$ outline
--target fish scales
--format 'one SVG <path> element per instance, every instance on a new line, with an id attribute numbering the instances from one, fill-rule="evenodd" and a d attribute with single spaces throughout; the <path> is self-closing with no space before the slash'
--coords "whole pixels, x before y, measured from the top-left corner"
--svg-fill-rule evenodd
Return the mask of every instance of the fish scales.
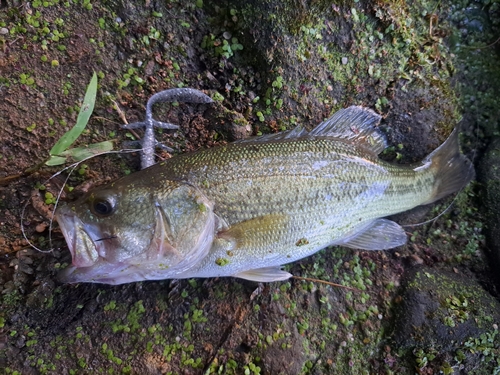
<path id="1" fill-rule="evenodd" d="M 73 256 L 73 265 L 64 272 L 63 279 L 70 282 L 86 281 L 115 284 L 150 279 L 232 276 L 259 281 L 284 280 L 292 275 L 280 269 L 281 265 L 304 258 L 330 245 L 338 245 L 367 250 L 381 250 L 403 245 L 406 241 L 406 234 L 400 226 L 384 217 L 432 202 L 461 188 L 474 176 L 472 166 L 459 152 L 456 131 L 418 167 L 395 165 L 380 160 L 377 155 L 386 145 L 383 135 L 374 127 L 380 120 L 379 116 L 366 108 L 350 107 L 338 112 L 309 133 L 300 129 L 177 156 L 90 192 L 78 201 L 60 209 L 56 214 Z"/>
<path id="2" fill-rule="evenodd" d="M 385 216 L 412 207 L 427 200 L 432 190 L 433 172 L 428 170 L 420 174 L 408 169 L 382 162 L 368 153 L 362 153 L 352 145 L 338 140 L 338 139 L 315 139 L 289 140 L 258 144 L 238 143 L 207 150 L 194 155 L 186 154 L 158 167 L 166 177 L 175 176 L 203 189 L 208 198 L 215 202 L 216 211 L 226 218 L 229 225 L 257 216 L 270 214 L 278 210 L 293 214 L 312 214 L 322 206 L 334 213 L 350 204 L 349 200 L 359 199 L 364 192 L 367 201 L 366 211 L 371 213 L 367 220 L 381 214 L 377 209 L 382 203 Z M 369 193 L 378 191 L 370 190 L 369 186 L 387 184 L 387 190 L 378 197 L 385 200 L 373 200 Z M 387 202 L 395 207 L 387 212 Z M 427 189 L 419 188 L 419 185 L 427 185 Z M 431 183 L 423 184 L 418 181 L 427 181 Z"/>

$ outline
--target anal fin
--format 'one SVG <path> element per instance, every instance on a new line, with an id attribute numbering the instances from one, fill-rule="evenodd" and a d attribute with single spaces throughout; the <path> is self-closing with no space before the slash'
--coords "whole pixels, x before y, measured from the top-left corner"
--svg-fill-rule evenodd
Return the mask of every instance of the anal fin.
<path id="1" fill-rule="evenodd" d="M 232 275 L 235 277 L 253 281 L 262 282 L 266 282 L 281 281 L 289 279 L 293 275 L 283 270 L 279 267 L 267 267 L 245 271 Z"/>
<path id="2" fill-rule="evenodd" d="M 360 232 L 353 235 L 336 245 L 346 246 L 350 248 L 366 250 L 385 250 L 394 248 L 403 245 L 407 242 L 407 236 L 403 228 L 398 224 L 393 221 L 386 219 L 377 219 L 372 222 Z"/>

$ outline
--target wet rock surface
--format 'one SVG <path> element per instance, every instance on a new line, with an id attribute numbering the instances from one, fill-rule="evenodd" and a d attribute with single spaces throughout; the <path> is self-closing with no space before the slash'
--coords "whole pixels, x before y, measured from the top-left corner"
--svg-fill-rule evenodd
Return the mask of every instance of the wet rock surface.
<path id="1" fill-rule="evenodd" d="M 217 102 L 208 110 L 185 104 L 155 105 L 156 119 L 181 125 L 179 132 L 157 132 L 157 139 L 175 150 L 172 154 L 157 150 L 162 158 L 251 136 L 292 129 L 298 125 L 311 129 L 336 110 L 351 105 L 365 105 L 383 115 L 382 127 L 391 144 L 381 157 L 395 163 L 416 163 L 442 142 L 463 116 L 462 150 L 479 166 L 474 150 L 482 151 L 496 130 L 498 119 L 498 57 L 494 46 L 488 47 L 498 36 L 498 3 L 458 2 L 338 2 L 276 1 L 149 1 L 141 2 L 121 1 L 97 2 L 1 2 L 0 12 L 0 232 L 0 374 L 72 374 L 107 373 L 138 374 L 415 374 L 492 374 L 499 369 L 498 313 L 497 292 L 485 253 L 482 227 L 494 228 L 495 220 L 482 217 L 481 190 L 474 184 L 448 200 L 398 218 L 408 232 L 409 244 L 383 253 L 330 248 L 285 268 L 300 279 L 262 285 L 228 278 L 218 279 L 145 282 L 118 286 L 58 283 L 57 275 L 71 260 L 60 231 L 55 227 L 49 244 L 49 219 L 55 203 L 51 201 L 65 181 L 65 174 L 45 182 L 58 169 L 40 168 L 34 173 L 27 171 L 46 158 L 51 147 L 74 124 L 92 71 L 99 73 L 97 104 L 86 131 L 75 144 L 81 146 L 112 139 L 118 148 L 139 135 L 123 131 L 119 124 L 143 120 L 146 101 L 152 94 L 171 87 L 192 87 L 203 90 Z M 110 155 L 88 160 L 69 179 L 64 199 L 76 198 L 90 188 L 138 169 L 138 152 L 125 155 Z M 44 250 L 54 247 L 48 254 L 31 249 L 27 239 Z M 418 226 L 411 226 L 438 216 L 439 220 Z M 25 237 L 19 222 L 22 214 Z"/>
<path id="2" fill-rule="evenodd" d="M 431 353 L 440 362 L 457 360 L 456 366 L 467 373 L 479 367 L 478 360 L 478 352 L 487 351 L 495 347 L 495 343 L 498 339 L 498 323 L 500 319 L 500 303 L 488 293 L 482 287 L 473 277 L 434 269 L 427 267 L 417 267 L 406 275 L 402 287 L 402 293 L 396 297 L 397 304 L 393 339 L 400 349 L 412 348 L 412 353 L 418 357 L 418 352 Z M 432 367 L 433 358 L 428 360 L 425 367 Z"/>
<path id="3" fill-rule="evenodd" d="M 487 253 L 492 263 L 492 267 L 497 270 L 500 269 L 500 138 L 493 139 L 486 151 L 482 159 L 478 177 L 482 184 L 484 193 L 483 206 L 485 211 L 485 215 L 488 224 L 486 229 L 488 245 Z M 500 276 L 496 271 L 498 285 L 500 285 Z"/>

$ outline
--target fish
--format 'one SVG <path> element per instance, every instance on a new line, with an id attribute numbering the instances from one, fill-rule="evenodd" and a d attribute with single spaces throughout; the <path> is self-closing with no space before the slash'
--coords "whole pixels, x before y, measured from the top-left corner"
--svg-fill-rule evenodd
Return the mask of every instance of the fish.
<path id="1" fill-rule="evenodd" d="M 72 256 L 72 264 L 62 271 L 60 279 L 68 283 L 83 282 L 118 284 L 147 280 L 222 277 L 234 277 L 261 282 L 284 281 L 293 276 L 281 266 L 309 256 L 329 246 L 340 246 L 363 250 L 385 250 L 404 245 L 408 238 L 402 226 L 386 217 L 423 205 L 432 203 L 461 189 L 475 177 L 472 163 L 459 151 L 458 130 L 454 130 L 446 141 L 417 165 L 397 165 L 383 161 L 377 156 L 388 146 L 385 136 L 378 126 L 382 117 L 367 107 L 352 106 L 339 111 L 309 132 L 301 127 L 280 133 L 261 136 L 216 147 L 178 155 L 90 191 L 76 201 L 59 207 L 55 215 Z"/>

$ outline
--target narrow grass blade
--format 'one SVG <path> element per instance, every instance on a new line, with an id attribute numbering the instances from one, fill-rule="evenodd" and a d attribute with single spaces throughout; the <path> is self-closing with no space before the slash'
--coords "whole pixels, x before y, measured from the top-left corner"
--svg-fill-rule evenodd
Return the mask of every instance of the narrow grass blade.
<path id="1" fill-rule="evenodd" d="M 51 155 L 49 160 L 45 162 L 45 165 L 50 166 L 62 165 L 63 164 L 66 162 L 66 157 L 63 157 Z"/>
<path id="2" fill-rule="evenodd" d="M 56 156 L 61 154 L 70 147 L 73 143 L 80 135 L 85 128 L 92 113 L 94 108 L 97 90 L 97 76 L 95 71 L 87 88 L 84 100 L 81 107 L 75 126 L 63 135 L 59 140 L 52 148 L 49 152 L 51 156 Z"/>
<path id="3" fill-rule="evenodd" d="M 109 151 L 113 149 L 113 141 L 103 141 L 103 142 L 92 144 L 84 147 L 74 148 L 65 151 L 61 154 L 67 157 L 71 157 L 73 161 L 78 161 L 83 160 L 89 157 Z"/>
<path id="4" fill-rule="evenodd" d="M 105 141 L 98 143 L 93 144 L 83 147 L 73 148 L 65 151 L 60 154 L 60 156 L 52 156 L 46 163 L 46 165 L 51 166 L 59 165 L 63 164 L 70 159 L 73 161 L 80 161 L 96 155 L 104 153 L 113 150 L 113 141 Z"/>

